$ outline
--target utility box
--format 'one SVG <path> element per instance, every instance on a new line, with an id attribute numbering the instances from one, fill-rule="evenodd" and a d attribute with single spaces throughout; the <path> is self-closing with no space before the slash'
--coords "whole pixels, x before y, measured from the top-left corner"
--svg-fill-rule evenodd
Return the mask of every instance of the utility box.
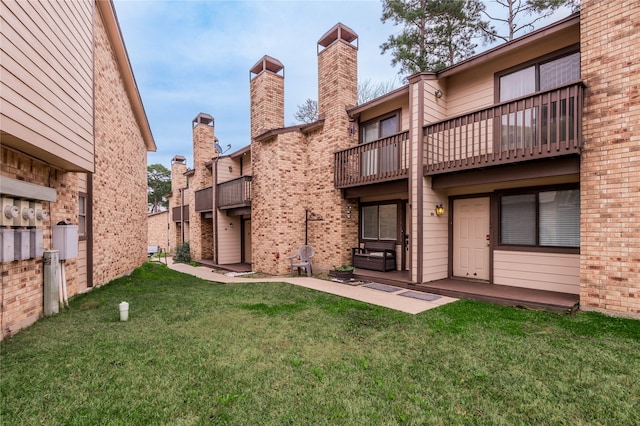
<path id="1" fill-rule="evenodd" d="M 78 225 L 54 225 L 52 228 L 52 242 L 53 250 L 59 251 L 59 260 L 63 260 L 76 258 L 78 255 Z"/>
<path id="2" fill-rule="evenodd" d="M 14 247 L 15 253 L 14 260 L 26 260 L 30 258 L 30 230 L 26 229 L 16 229 L 14 233 Z"/>
<path id="3" fill-rule="evenodd" d="M 43 231 L 40 229 L 30 229 L 30 258 L 38 258 L 43 256 L 44 249 L 43 238 Z"/>
<path id="4" fill-rule="evenodd" d="M 44 315 L 48 316 L 59 313 L 59 286 L 60 272 L 59 255 L 58 251 L 52 250 L 48 250 L 44 252 L 43 264 L 44 274 L 44 287 L 43 291 L 44 299 Z"/>
<path id="5" fill-rule="evenodd" d="M 34 212 L 34 216 L 29 221 L 29 226 L 42 226 L 44 221 L 48 216 L 47 212 L 43 210 L 42 204 L 37 202 L 31 202 L 30 207 Z"/>
<path id="6" fill-rule="evenodd" d="M 2 211 L 0 213 L 0 226 L 13 226 L 14 219 L 18 217 L 19 212 L 18 207 L 14 205 L 14 200 L 9 198 L 2 198 L 0 201 Z"/>
<path id="7" fill-rule="evenodd" d="M 35 215 L 34 211 L 30 208 L 30 204 L 28 200 L 15 200 L 15 203 L 19 210 L 18 217 L 14 218 L 14 222 L 13 225 L 16 226 L 26 227 L 29 226 L 30 221 Z"/>
<path id="8" fill-rule="evenodd" d="M 14 240 L 14 229 L 6 229 L 2 228 L 0 231 L 0 262 L 9 262 L 13 261 L 15 257 Z"/>

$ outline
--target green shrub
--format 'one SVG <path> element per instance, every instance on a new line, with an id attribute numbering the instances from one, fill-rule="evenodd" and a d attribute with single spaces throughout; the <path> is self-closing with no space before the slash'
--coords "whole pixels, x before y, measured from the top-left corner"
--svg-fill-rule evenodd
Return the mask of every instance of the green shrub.
<path id="1" fill-rule="evenodd" d="M 190 247 L 188 242 L 186 242 L 176 248 L 176 253 L 174 257 L 174 262 L 181 263 L 190 263 L 191 261 L 190 251 Z"/>

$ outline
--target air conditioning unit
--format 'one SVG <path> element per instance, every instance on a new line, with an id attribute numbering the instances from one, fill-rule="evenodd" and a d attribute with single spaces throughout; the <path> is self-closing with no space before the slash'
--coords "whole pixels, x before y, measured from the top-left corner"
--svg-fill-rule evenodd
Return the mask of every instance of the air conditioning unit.
<path id="1" fill-rule="evenodd" d="M 14 200 L 9 198 L 2 198 L 1 201 L 0 222 L 0 226 L 13 226 L 14 222 L 14 219 L 18 217 L 19 213 L 18 207 L 14 204 Z"/>

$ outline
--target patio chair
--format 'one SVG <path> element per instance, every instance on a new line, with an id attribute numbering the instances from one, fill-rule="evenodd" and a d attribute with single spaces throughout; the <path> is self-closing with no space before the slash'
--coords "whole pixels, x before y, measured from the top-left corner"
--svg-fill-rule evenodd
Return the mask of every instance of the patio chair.
<path id="1" fill-rule="evenodd" d="M 314 248 L 308 245 L 304 245 L 299 247 L 295 254 L 289 258 L 291 263 L 291 274 L 294 275 L 294 269 L 297 268 L 299 276 L 301 272 L 301 268 L 304 268 L 306 272 L 308 277 L 312 277 L 312 269 L 311 260 L 314 255 Z"/>

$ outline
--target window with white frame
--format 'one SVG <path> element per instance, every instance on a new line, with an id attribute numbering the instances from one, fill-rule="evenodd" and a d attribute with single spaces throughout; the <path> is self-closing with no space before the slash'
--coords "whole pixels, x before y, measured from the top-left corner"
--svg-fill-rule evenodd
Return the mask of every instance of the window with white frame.
<path id="1" fill-rule="evenodd" d="M 535 191 L 512 195 L 504 195 L 500 197 L 500 245 L 512 245 L 517 246 L 579 248 L 580 244 L 580 194 L 579 189 L 561 189 L 563 190 Z"/>

